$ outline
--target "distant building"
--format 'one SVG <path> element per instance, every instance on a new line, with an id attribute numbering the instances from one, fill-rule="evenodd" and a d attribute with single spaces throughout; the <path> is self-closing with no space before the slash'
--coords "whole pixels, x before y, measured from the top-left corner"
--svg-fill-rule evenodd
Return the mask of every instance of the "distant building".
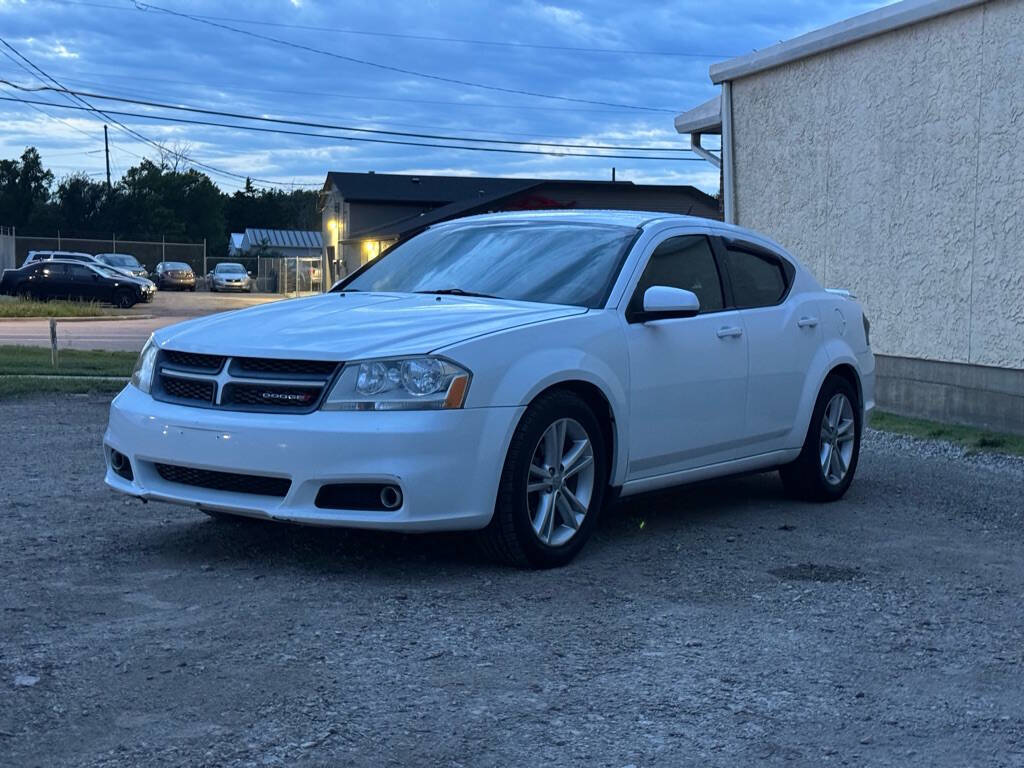
<path id="1" fill-rule="evenodd" d="M 398 240 L 413 235 L 432 224 L 464 216 L 492 211 L 573 208 L 629 209 L 688 214 L 719 219 L 719 203 L 715 198 L 691 186 L 634 184 L 630 182 L 561 180 L 329 172 L 321 193 L 323 239 L 325 261 L 333 281 L 352 272 Z"/>
<path id="2" fill-rule="evenodd" d="M 288 257 L 320 257 L 323 250 L 323 241 L 320 232 L 300 230 L 284 230 L 253 228 L 247 228 L 242 235 L 238 250 L 239 255 L 255 256 L 261 250 L 266 255 L 278 255 Z M 232 240 L 236 237 L 232 233 Z"/>
<path id="3" fill-rule="evenodd" d="M 866 306 L 877 363 L 879 407 L 912 416 L 961 422 L 1024 433 L 1024 155 L 1024 0 L 905 0 L 710 67 L 710 79 L 721 87 L 720 96 L 675 118 L 678 132 L 689 134 L 698 152 L 702 134 L 721 135 L 724 161 L 722 195 L 726 220 L 763 231 L 790 249 L 829 287 L 852 289 Z"/>
<path id="4" fill-rule="evenodd" d="M 244 237 L 244 233 L 230 233 L 228 247 L 228 256 L 233 258 L 243 256 L 242 246 Z"/>

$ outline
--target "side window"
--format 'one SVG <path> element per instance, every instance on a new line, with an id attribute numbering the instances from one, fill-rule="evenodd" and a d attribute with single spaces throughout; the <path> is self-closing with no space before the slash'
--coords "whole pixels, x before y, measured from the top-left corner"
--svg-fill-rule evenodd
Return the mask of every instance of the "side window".
<path id="1" fill-rule="evenodd" d="M 669 238 L 658 246 L 652 254 L 641 277 L 629 306 L 630 311 L 643 311 L 643 294 L 649 287 L 660 285 L 688 290 L 696 294 L 700 302 L 700 313 L 722 310 L 724 303 L 721 283 L 711 246 L 707 238 L 702 235 L 686 235 Z"/>
<path id="2" fill-rule="evenodd" d="M 48 261 L 44 261 L 40 266 L 41 268 L 37 270 L 37 274 L 41 274 L 45 277 L 52 279 L 64 279 L 66 276 L 66 267 L 64 264 L 54 263 Z"/>
<path id="3" fill-rule="evenodd" d="M 70 264 L 65 266 L 68 269 L 71 279 L 82 282 L 91 280 L 96 273 L 83 265 L 77 264 Z"/>
<path id="4" fill-rule="evenodd" d="M 727 247 L 725 254 L 726 265 L 731 283 L 734 303 L 739 308 L 751 308 L 776 305 L 783 297 L 788 287 L 787 281 L 781 262 L 769 256 Z"/>

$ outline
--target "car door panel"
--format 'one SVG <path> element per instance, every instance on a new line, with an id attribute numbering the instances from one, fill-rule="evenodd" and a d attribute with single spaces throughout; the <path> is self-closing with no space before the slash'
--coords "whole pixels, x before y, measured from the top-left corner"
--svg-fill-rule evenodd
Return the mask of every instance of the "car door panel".
<path id="1" fill-rule="evenodd" d="M 743 453 L 747 378 L 747 343 L 742 314 L 725 308 L 725 298 L 720 285 L 710 285 L 718 279 L 710 244 L 703 233 L 691 231 L 669 232 L 657 242 L 650 244 L 629 292 L 631 306 L 642 301 L 642 292 L 653 284 L 662 284 L 693 291 L 710 310 L 689 318 L 660 319 L 644 323 L 627 321 L 625 330 L 629 360 L 630 433 L 628 479 L 641 479 L 727 460 Z M 711 268 L 691 274 L 685 270 L 677 275 L 669 268 L 659 276 L 655 261 L 657 254 L 674 253 L 672 242 L 689 244 L 679 250 L 680 258 L 711 260 Z"/>
<path id="2" fill-rule="evenodd" d="M 721 240 L 716 243 L 716 251 L 725 265 L 734 304 L 739 306 L 748 338 L 749 380 L 746 401 L 746 429 L 752 454 L 793 447 L 786 444 L 797 421 L 801 398 L 815 356 L 821 345 L 821 314 L 817 301 L 808 294 L 791 290 L 793 271 L 781 256 L 757 247 Z M 777 260 L 782 282 L 780 296 L 775 296 L 770 285 L 758 284 L 758 274 L 771 260 Z M 758 266 L 743 273 L 744 264 Z M 747 306 L 757 302 L 764 306 Z"/>

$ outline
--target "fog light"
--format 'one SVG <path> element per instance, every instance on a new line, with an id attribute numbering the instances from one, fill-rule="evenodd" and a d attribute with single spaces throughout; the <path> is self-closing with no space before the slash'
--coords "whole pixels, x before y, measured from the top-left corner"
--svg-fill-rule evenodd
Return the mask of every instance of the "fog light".
<path id="1" fill-rule="evenodd" d="M 117 451 L 111 448 L 110 457 L 111 465 L 116 474 L 129 481 L 133 481 L 133 471 L 128 457 Z"/>
<path id="2" fill-rule="evenodd" d="M 396 486 L 390 485 L 385 485 L 380 492 L 380 499 L 382 506 L 386 509 L 391 510 L 399 508 L 402 503 L 402 494 L 400 489 Z"/>

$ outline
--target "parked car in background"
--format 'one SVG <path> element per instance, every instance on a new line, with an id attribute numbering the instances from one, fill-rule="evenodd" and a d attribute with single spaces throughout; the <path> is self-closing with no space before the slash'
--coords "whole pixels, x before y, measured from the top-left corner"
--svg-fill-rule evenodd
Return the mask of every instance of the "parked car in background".
<path id="1" fill-rule="evenodd" d="M 53 259 L 71 260 L 83 262 L 94 263 L 98 261 L 93 255 L 83 252 L 55 250 L 29 250 L 23 266 L 39 261 Z"/>
<path id="2" fill-rule="evenodd" d="M 249 272 L 246 271 L 242 264 L 238 263 L 223 262 L 219 264 L 207 275 L 209 291 L 241 291 L 252 292 L 254 283 Z"/>
<path id="3" fill-rule="evenodd" d="M 133 255 L 124 253 L 99 253 L 94 256 L 97 260 L 111 267 L 119 269 L 135 277 L 149 278 L 149 274 L 145 267 Z"/>
<path id="4" fill-rule="evenodd" d="M 128 308 L 139 302 L 152 301 L 154 289 L 151 281 L 130 277 L 103 265 L 74 260 L 52 259 L 41 259 L 27 264 L 16 270 L 5 270 L 0 278 L 0 293 L 38 300 L 62 299 L 106 302 L 122 308 Z"/>
<path id="5" fill-rule="evenodd" d="M 183 290 L 196 291 L 196 278 L 191 266 L 183 262 L 175 262 L 163 261 L 158 263 L 153 274 L 153 279 L 158 289 L 163 290 Z"/>
<path id="6" fill-rule="evenodd" d="M 842 498 L 856 472 L 863 425 L 874 404 L 874 359 L 862 306 L 848 294 L 826 291 L 790 253 L 763 235 L 716 221 L 655 213 L 583 210 L 492 214 L 438 224 L 403 242 L 337 284 L 331 293 L 192 320 L 156 331 L 141 354 L 130 384 L 113 401 L 105 439 L 106 484 L 129 495 L 197 507 L 215 516 L 229 514 L 303 523 L 407 531 L 476 530 L 487 553 L 516 564 L 543 568 L 568 563 L 592 533 L 604 500 L 742 472 L 779 470 L 786 490 L 800 498 L 826 502 Z"/>

